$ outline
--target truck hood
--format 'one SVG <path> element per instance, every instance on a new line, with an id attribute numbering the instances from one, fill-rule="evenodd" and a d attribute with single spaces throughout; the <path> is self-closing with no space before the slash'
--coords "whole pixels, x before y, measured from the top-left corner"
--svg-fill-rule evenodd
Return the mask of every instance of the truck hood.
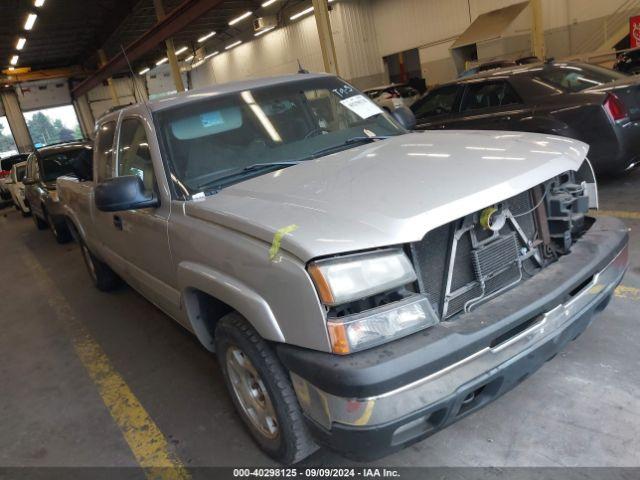
<path id="1" fill-rule="evenodd" d="M 514 132 L 470 131 L 430 131 L 403 135 L 357 147 L 260 176 L 234 185 L 204 199 L 187 202 L 185 208 L 187 215 L 236 230 L 270 243 L 279 230 L 294 225 L 282 239 L 280 247 L 305 262 L 316 257 L 418 241 L 430 230 L 480 209 L 511 197 L 561 173 L 579 168 L 587 154 L 588 146 L 582 142 L 556 136 Z"/>

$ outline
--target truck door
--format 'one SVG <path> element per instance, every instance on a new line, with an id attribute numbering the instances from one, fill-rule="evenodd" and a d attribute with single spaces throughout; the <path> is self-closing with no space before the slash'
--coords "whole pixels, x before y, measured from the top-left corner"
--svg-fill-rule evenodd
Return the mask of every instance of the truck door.
<path id="1" fill-rule="evenodd" d="M 115 176 L 135 175 L 142 179 L 146 189 L 153 192 L 161 200 L 158 207 L 109 213 L 102 212 L 110 217 L 111 232 L 109 238 L 115 253 L 124 263 L 127 282 L 160 308 L 174 317 L 178 314 L 180 306 L 179 292 L 173 288 L 175 281 L 175 275 L 168 238 L 168 221 L 170 214 L 170 200 L 160 196 L 157 179 L 162 172 L 162 163 L 159 158 L 155 163 L 149 145 L 149 133 L 142 117 L 134 116 L 123 118 L 118 132 L 117 155 Z"/>

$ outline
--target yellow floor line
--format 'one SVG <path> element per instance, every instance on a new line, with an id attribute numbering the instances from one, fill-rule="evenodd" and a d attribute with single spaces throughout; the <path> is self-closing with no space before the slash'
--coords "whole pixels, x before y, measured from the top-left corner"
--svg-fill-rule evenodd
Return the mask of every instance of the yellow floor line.
<path id="1" fill-rule="evenodd" d="M 640 219 L 640 212 L 633 211 L 613 210 L 600 210 L 594 211 L 593 209 L 590 213 L 595 216 L 612 216 L 621 218 L 634 219 Z"/>
<path id="2" fill-rule="evenodd" d="M 97 387 L 102 400 L 120 429 L 138 463 L 145 471 L 147 478 L 163 480 L 190 480 L 190 475 L 182 463 L 172 451 L 165 437 L 126 383 L 114 368 L 105 353 L 86 328 L 74 315 L 71 307 L 48 274 L 32 255 L 24 254 L 24 265 L 30 269 L 46 294 L 50 306 L 55 314 L 64 324 L 71 337 L 75 351 Z"/>
<path id="3" fill-rule="evenodd" d="M 640 289 L 638 288 L 621 285 L 615 289 L 614 295 L 619 298 L 629 299 L 638 301 L 640 298 Z"/>

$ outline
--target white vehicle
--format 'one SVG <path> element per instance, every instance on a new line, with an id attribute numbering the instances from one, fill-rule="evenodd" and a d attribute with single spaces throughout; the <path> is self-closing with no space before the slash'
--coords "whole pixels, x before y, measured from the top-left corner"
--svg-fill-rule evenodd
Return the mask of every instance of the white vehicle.
<path id="1" fill-rule="evenodd" d="M 420 93 L 414 88 L 406 84 L 393 84 L 365 90 L 364 93 L 379 106 L 388 111 L 391 111 L 403 106 L 409 107 L 420 98 Z"/>
<path id="2" fill-rule="evenodd" d="M 13 165 L 6 185 L 11 195 L 11 197 L 15 206 L 24 216 L 28 216 L 30 213 L 30 209 L 25 197 L 25 187 L 22 181 L 25 175 L 27 161 Z"/>

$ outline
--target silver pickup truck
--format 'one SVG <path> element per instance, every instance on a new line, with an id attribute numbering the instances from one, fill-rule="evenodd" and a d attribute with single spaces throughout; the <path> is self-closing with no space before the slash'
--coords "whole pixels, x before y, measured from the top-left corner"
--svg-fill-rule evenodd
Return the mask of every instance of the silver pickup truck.
<path id="1" fill-rule="evenodd" d="M 411 444 L 475 411 L 521 382 L 583 331 L 594 315 L 606 306 L 628 265 L 628 231 L 618 219 L 589 216 L 589 209 L 598 206 L 595 180 L 587 158 L 588 145 L 570 139 L 532 133 L 455 131 L 411 133 L 411 116 L 404 110 L 389 115 L 343 80 L 329 75 L 299 75 L 227 84 L 128 107 L 99 119 L 96 129 L 93 181 L 67 177 L 58 180 L 59 198 L 95 285 L 102 290 L 113 289 L 122 279 L 194 334 L 203 346 L 216 354 L 234 404 L 260 448 L 282 463 L 297 462 L 322 445 L 357 459 L 377 458 Z"/>

